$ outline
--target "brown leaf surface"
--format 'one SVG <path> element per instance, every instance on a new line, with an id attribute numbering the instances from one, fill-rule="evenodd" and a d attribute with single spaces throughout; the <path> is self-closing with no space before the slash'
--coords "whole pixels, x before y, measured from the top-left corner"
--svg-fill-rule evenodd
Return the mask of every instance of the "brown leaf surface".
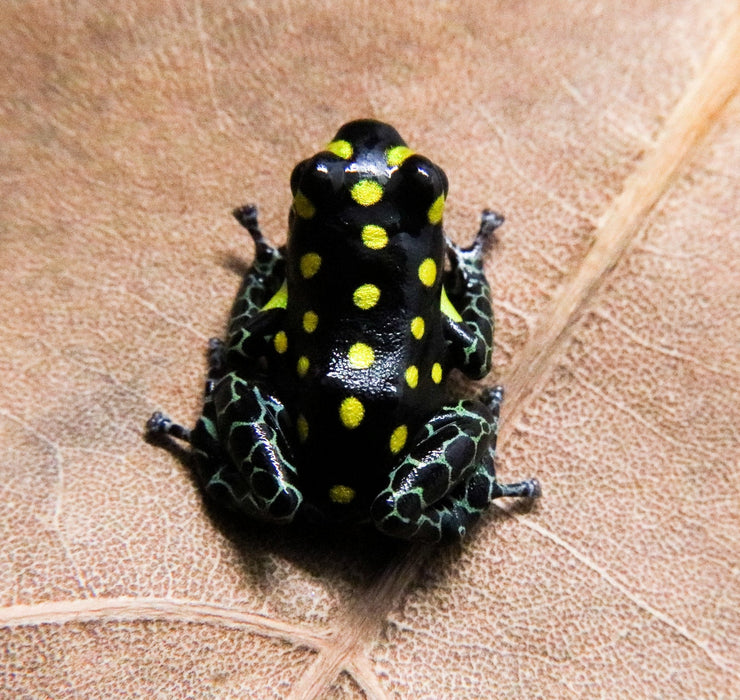
<path id="1" fill-rule="evenodd" d="M 57 2 L 40 0 L 0 5 L 2 74 L 0 260 L 3 269 L 0 450 L 3 499 L 0 559 L 1 697 L 354 697 L 445 698 L 516 697 L 740 697 L 740 600 L 738 443 L 740 356 L 739 116 L 740 12 L 732 0 L 661 2 L 327 2 L 309 7 L 297 2 Z M 368 532 L 333 539 L 229 523 L 206 510 L 182 461 L 142 441 L 142 423 L 155 407 L 191 423 L 198 414 L 206 339 L 222 332 L 242 263 L 253 253 L 227 211 L 246 201 L 259 201 L 265 231 L 283 241 L 291 166 L 328 139 L 342 122 L 360 116 L 382 117 L 446 169 L 452 185 L 446 226 L 458 241 L 470 238 L 483 205 L 506 212 L 507 222 L 491 268 L 498 318 L 495 378 L 508 386 L 500 472 L 507 478 L 539 475 L 546 495 L 531 513 L 504 503 L 457 549 L 393 546 Z"/>

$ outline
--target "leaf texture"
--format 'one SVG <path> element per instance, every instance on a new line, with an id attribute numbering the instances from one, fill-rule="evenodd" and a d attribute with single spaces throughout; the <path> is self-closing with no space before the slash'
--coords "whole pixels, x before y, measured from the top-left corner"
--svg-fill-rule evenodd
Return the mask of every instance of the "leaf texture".
<path id="1" fill-rule="evenodd" d="M 729 0 L 661 2 L 337 2 L 132 2 L 127 4 L 33 0 L 0 6 L 1 103 L 0 320 L 3 331 L 0 460 L 4 507 L 0 513 L 0 696 L 11 698 L 181 697 L 222 698 L 740 697 L 738 394 L 740 387 L 740 118 L 740 10 Z M 204 506 L 182 455 L 157 449 L 142 440 L 143 421 L 157 407 L 191 424 L 198 415 L 207 338 L 222 333 L 239 274 L 254 252 L 227 212 L 247 200 L 260 203 L 263 228 L 275 242 L 284 242 L 290 168 L 325 142 L 342 122 L 362 116 L 384 119 L 445 169 L 452 184 L 445 225 L 455 241 L 469 241 L 483 206 L 504 212 L 508 220 L 490 266 L 497 320 L 494 380 L 507 385 L 499 471 L 507 479 L 538 475 L 545 495 L 528 513 L 515 503 L 498 505 L 460 547 L 434 548 L 392 543 L 364 530 L 325 536 L 233 522 Z"/>

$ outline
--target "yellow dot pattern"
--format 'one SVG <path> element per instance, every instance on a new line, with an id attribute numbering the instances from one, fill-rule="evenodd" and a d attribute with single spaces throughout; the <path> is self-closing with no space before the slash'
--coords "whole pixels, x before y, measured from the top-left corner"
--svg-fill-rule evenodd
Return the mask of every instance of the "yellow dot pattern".
<path id="1" fill-rule="evenodd" d="M 425 323 L 422 317 L 416 316 L 411 322 L 410 326 L 413 337 L 419 340 L 423 337 L 425 330 Z"/>
<path id="2" fill-rule="evenodd" d="M 418 277 L 425 286 L 430 287 L 434 284 L 437 274 L 437 267 L 435 261 L 430 258 L 426 258 L 420 265 L 418 269 Z"/>
<path id="3" fill-rule="evenodd" d="M 359 309 L 367 310 L 375 306 L 380 298 L 380 289 L 374 284 L 367 283 L 362 285 L 355 290 L 353 294 L 353 302 Z"/>
<path id="4" fill-rule="evenodd" d="M 309 427 L 308 422 L 304 415 L 300 414 L 297 419 L 296 425 L 299 438 L 300 442 L 304 442 L 308 439 L 309 431 Z"/>
<path id="5" fill-rule="evenodd" d="M 306 333 L 312 333 L 316 330 L 318 323 L 318 315 L 314 311 L 311 310 L 304 312 L 302 324 L 303 328 Z"/>
<path id="6" fill-rule="evenodd" d="M 320 268 L 322 261 L 321 257 L 316 253 L 311 252 L 303 255 L 300 259 L 299 265 L 301 274 L 304 279 L 309 279 L 315 275 Z"/>
<path id="7" fill-rule="evenodd" d="M 299 190 L 296 194 L 293 201 L 293 208 L 298 216 L 303 219 L 310 219 L 315 215 L 316 211 L 315 207 L 309 199 Z"/>
<path id="8" fill-rule="evenodd" d="M 274 336 L 273 343 L 275 348 L 278 353 L 282 354 L 286 352 L 288 347 L 288 340 L 285 332 L 281 330 Z"/>
<path id="9" fill-rule="evenodd" d="M 350 347 L 348 354 L 349 365 L 354 369 L 367 369 L 373 364 L 375 357 L 372 347 L 362 342 L 357 342 Z"/>
<path id="10" fill-rule="evenodd" d="M 442 374 L 443 374 L 441 365 L 438 363 L 434 363 L 431 370 L 431 377 L 434 383 L 439 384 L 442 379 Z"/>
<path id="11" fill-rule="evenodd" d="M 326 146 L 326 150 L 346 160 L 350 159 L 353 154 L 353 147 L 347 140 L 336 140 L 331 142 Z"/>
<path id="12" fill-rule="evenodd" d="M 432 204 L 428 211 L 428 220 L 431 224 L 436 225 L 440 223 L 443 217 L 443 214 L 445 202 L 445 197 L 443 193 Z"/>
<path id="13" fill-rule="evenodd" d="M 362 240 L 365 246 L 371 249 L 376 250 L 381 249 L 387 245 L 388 241 L 388 236 L 386 230 L 380 226 L 372 224 L 368 224 L 362 228 Z"/>
<path id="14" fill-rule="evenodd" d="M 360 180 L 351 188 L 351 196 L 356 202 L 362 206 L 370 206 L 380 201 L 383 195 L 383 188 L 379 183 L 373 180 Z"/>
<path id="15" fill-rule="evenodd" d="M 344 485 L 334 485 L 329 490 L 329 497 L 334 503 L 343 504 L 348 504 L 353 500 L 356 494 L 355 490 L 348 486 Z"/>
<path id="16" fill-rule="evenodd" d="M 408 429 L 406 425 L 400 425 L 392 432 L 390 439 L 390 449 L 393 454 L 397 454 L 405 446 L 408 436 Z"/>
<path id="17" fill-rule="evenodd" d="M 414 154 L 412 150 L 405 146 L 397 146 L 388 149 L 386 152 L 386 162 L 391 167 L 398 167 L 408 158 Z"/>
<path id="18" fill-rule="evenodd" d="M 381 201 L 384 195 L 383 185 L 372 179 L 361 179 L 349 189 L 352 200 L 363 207 L 369 207 Z M 339 419 L 346 429 L 356 429 L 365 418 L 365 407 L 359 397 L 347 396 L 339 403 Z M 375 350 L 365 342 L 355 342 L 348 348 L 347 359 L 350 369 L 367 370 L 376 362 Z M 369 250 L 380 250 L 389 245 L 389 232 L 381 225 L 369 223 L 361 228 L 361 242 Z M 364 283 L 353 291 L 353 304 L 360 309 L 367 310 L 377 306 L 381 296 L 381 289 L 373 283 Z M 428 257 L 422 261 L 417 270 L 418 278 L 424 287 L 431 288 L 436 283 L 439 270 L 434 258 Z M 322 263 L 322 257 L 314 251 L 301 256 L 299 263 L 300 273 L 304 279 L 310 279 L 318 273 Z M 293 199 L 293 207 L 298 218 L 307 219 L 315 217 L 316 206 L 299 190 Z M 414 152 L 406 146 L 389 147 L 385 154 L 386 163 L 391 168 L 399 168 Z M 328 495 L 332 502 L 339 504 L 349 504 L 357 495 L 352 487 L 336 483 L 329 490 Z M 397 454 L 407 445 L 408 425 L 400 424 L 392 431 L 389 441 L 390 453 Z M 328 144 L 325 150 L 344 160 L 350 160 L 354 154 L 354 147 L 349 141 L 339 139 Z M 440 194 L 426 212 L 430 225 L 441 224 L 445 204 L 445 194 Z M 319 318 L 314 310 L 303 312 L 302 326 L 305 333 L 313 333 L 318 326 Z M 410 365 L 404 372 L 405 383 L 412 389 L 416 389 L 421 378 L 418 365 Z M 425 335 L 425 321 L 420 315 L 410 321 L 411 335 L 420 341 Z M 302 414 L 297 417 L 296 428 L 300 442 L 308 440 L 309 428 L 307 419 Z M 286 353 L 289 340 L 283 330 L 274 336 L 274 346 L 278 353 Z M 459 315 L 442 291 L 441 311 L 455 320 Z M 297 358 L 297 373 L 302 378 L 308 373 L 311 363 L 306 355 Z M 441 364 L 437 362 L 432 366 L 430 374 L 433 383 L 440 384 L 443 374 Z M 287 297 L 287 291 L 275 301 L 283 304 L 283 296 Z"/>
<path id="19" fill-rule="evenodd" d="M 310 366 L 309 360 L 306 356 L 302 356 L 298 359 L 297 366 L 297 371 L 298 375 L 302 378 L 306 375 Z"/>
<path id="20" fill-rule="evenodd" d="M 409 387 L 413 389 L 417 387 L 418 383 L 418 369 L 414 364 L 408 367 L 405 373 L 405 379 Z"/>
<path id="21" fill-rule="evenodd" d="M 351 429 L 357 428 L 363 420 L 365 411 L 364 407 L 361 401 L 355 397 L 351 396 L 346 398 L 341 402 L 339 410 L 340 418 L 342 423 L 346 428 Z"/>

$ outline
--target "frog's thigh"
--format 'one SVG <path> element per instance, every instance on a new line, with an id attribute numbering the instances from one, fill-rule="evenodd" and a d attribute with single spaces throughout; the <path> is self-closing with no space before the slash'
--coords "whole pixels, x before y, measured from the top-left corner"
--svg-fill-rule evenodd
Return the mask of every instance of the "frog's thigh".
<path id="1" fill-rule="evenodd" d="M 443 408 L 420 431 L 421 438 L 412 446 L 399 466 L 392 472 L 388 486 L 375 500 L 372 510 L 373 521 L 380 530 L 392 536 L 410 539 L 438 540 L 463 536 L 468 525 L 476 519 L 494 497 L 495 481 L 491 448 L 495 441 L 497 419 L 488 407 L 479 401 L 466 400 Z"/>
<path id="2" fill-rule="evenodd" d="M 200 420 L 194 433 L 201 436 L 196 447 L 210 459 L 209 473 L 204 475 L 206 491 L 217 500 L 258 519 L 275 522 L 289 522 L 293 520 L 302 502 L 302 495 L 297 485 L 297 474 L 286 434 L 287 415 L 281 402 L 259 385 L 248 382 L 230 373 L 215 387 L 209 409 Z"/>

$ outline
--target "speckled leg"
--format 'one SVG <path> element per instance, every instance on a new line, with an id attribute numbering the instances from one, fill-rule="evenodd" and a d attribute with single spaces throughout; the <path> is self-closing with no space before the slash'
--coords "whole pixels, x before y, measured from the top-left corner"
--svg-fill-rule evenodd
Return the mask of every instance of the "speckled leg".
<path id="1" fill-rule="evenodd" d="M 216 385 L 202 415 L 191 434 L 191 442 L 199 460 L 201 475 L 207 493 L 223 505 L 261 520 L 285 523 L 292 521 L 302 503 L 302 494 L 296 485 L 297 477 L 289 445 L 287 415 L 281 402 L 259 385 L 247 382 L 231 372 Z"/>
<path id="2" fill-rule="evenodd" d="M 244 228 L 248 230 L 254 241 L 256 249 L 254 261 L 245 275 L 231 310 L 228 333 L 229 337 L 233 336 L 245 322 L 255 316 L 264 305 L 278 290 L 284 279 L 284 256 L 282 250 L 272 247 L 264 238 L 258 224 L 257 207 L 253 205 L 246 205 L 233 211 L 234 216 Z"/>
<path id="3" fill-rule="evenodd" d="M 498 411 L 503 392 L 498 387 L 485 393 L 481 401 L 463 401 L 444 408 L 423 427 L 421 437 L 410 449 L 406 457 L 392 474 L 387 489 L 380 494 L 373 504 L 371 516 L 378 529 L 391 536 L 407 539 L 434 541 L 459 539 L 488 507 L 493 499 L 503 496 L 535 497 L 539 495 L 539 484 L 534 480 L 511 484 L 499 484 L 495 477 L 494 454 L 498 423 Z"/>
<path id="4" fill-rule="evenodd" d="M 494 237 L 494 232 L 503 222 L 503 216 L 485 209 L 481 217 L 481 224 L 473 245 L 467 248 L 460 248 L 448 240 L 447 247 L 451 268 L 445 276 L 445 287 L 451 301 L 462 317 L 462 324 L 446 318 L 446 333 L 451 342 L 454 365 L 472 378 L 481 378 L 490 372 L 494 324 L 490 298 L 490 289 L 483 270 L 485 255 Z"/>
<path id="5" fill-rule="evenodd" d="M 219 338 L 210 338 L 208 346 L 208 371 L 205 394 L 207 398 L 217 382 L 227 373 L 227 350 L 234 345 L 243 343 L 253 333 L 248 327 L 263 306 L 277 290 L 282 282 L 284 274 L 284 257 L 282 251 L 271 246 L 263 237 L 258 221 L 258 211 L 256 205 L 245 205 L 236 209 L 232 213 L 239 223 L 247 229 L 254 241 L 256 249 L 255 259 L 244 276 L 231 310 L 228 332 L 228 344 Z"/>
<path id="6" fill-rule="evenodd" d="M 255 242 L 256 252 L 254 262 L 245 275 L 231 311 L 226 343 L 220 351 L 222 365 L 231 369 L 239 369 L 243 375 L 253 376 L 258 369 L 259 359 L 262 355 L 265 342 L 270 340 L 275 324 L 275 314 L 282 313 L 282 309 L 263 310 L 264 306 L 280 288 L 285 278 L 285 263 L 283 250 L 274 248 L 266 242 L 258 225 L 257 210 L 253 204 L 236 209 L 233 213 L 237 219 L 249 232 Z"/>

